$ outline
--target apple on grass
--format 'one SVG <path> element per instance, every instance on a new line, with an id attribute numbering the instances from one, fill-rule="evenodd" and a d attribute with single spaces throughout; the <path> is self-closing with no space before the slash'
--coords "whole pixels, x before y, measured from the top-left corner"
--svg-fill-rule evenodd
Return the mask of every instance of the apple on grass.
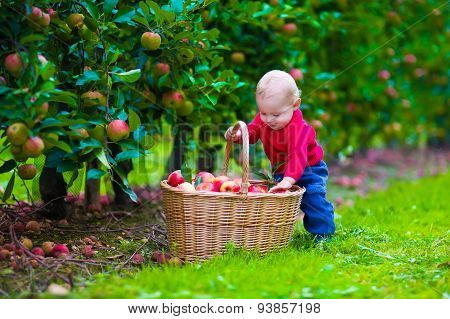
<path id="1" fill-rule="evenodd" d="M 223 182 L 220 188 L 220 192 L 239 192 L 241 187 L 240 186 L 240 185 L 235 182 L 231 180 Z"/>

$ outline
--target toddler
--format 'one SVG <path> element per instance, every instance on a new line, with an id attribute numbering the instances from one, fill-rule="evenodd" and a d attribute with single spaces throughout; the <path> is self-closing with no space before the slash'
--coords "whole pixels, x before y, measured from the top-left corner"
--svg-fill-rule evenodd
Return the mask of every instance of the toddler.
<path id="1" fill-rule="evenodd" d="M 249 140 L 251 144 L 261 140 L 265 152 L 271 163 L 272 167 L 279 166 L 274 175 L 278 184 L 271 188 L 271 192 L 278 190 L 287 190 L 295 184 L 306 188 L 301 205 L 301 210 L 305 213 L 303 221 L 305 229 L 319 239 L 330 237 L 335 230 L 333 205 L 326 198 L 326 184 L 328 177 L 328 169 L 326 164 L 323 160 L 323 148 L 317 143 L 315 129 L 306 123 L 299 108 L 301 101 L 300 96 L 301 92 L 292 76 L 282 71 L 274 70 L 265 74 L 258 83 L 256 91 L 256 100 L 259 111 L 252 122 L 248 124 Z M 235 135 L 233 141 L 239 143 L 242 135 L 240 129 Z M 232 126 L 225 133 L 226 140 L 231 137 Z"/>

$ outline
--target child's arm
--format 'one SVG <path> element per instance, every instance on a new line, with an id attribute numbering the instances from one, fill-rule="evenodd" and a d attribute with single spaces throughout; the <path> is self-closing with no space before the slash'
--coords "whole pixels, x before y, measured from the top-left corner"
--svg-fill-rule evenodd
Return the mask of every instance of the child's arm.
<path id="1" fill-rule="evenodd" d="M 284 177 L 282 181 L 280 182 L 275 186 L 271 188 L 269 192 L 277 192 L 277 191 L 290 189 L 296 182 L 296 180 L 291 177 Z"/>

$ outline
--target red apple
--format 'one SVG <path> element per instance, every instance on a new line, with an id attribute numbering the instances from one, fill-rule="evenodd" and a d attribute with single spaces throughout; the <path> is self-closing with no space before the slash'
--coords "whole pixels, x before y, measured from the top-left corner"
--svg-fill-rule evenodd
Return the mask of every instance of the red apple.
<path id="1" fill-rule="evenodd" d="M 152 253 L 151 260 L 158 263 L 159 264 L 167 264 L 171 257 L 168 253 L 164 253 L 160 251 L 155 251 Z"/>
<path id="2" fill-rule="evenodd" d="M 174 91 L 166 92 L 163 94 L 162 101 L 163 105 L 168 108 L 175 109 L 179 108 L 179 107 L 183 106 L 185 96 L 183 91 Z"/>
<path id="3" fill-rule="evenodd" d="M 214 181 L 215 177 L 214 175 L 208 172 L 201 172 L 197 173 L 194 179 L 194 182 L 200 181 L 198 182 L 202 183 L 211 183 Z"/>
<path id="4" fill-rule="evenodd" d="M 217 192 L 219 191 L 217 187 L 213 184 L 215 183 L 207 182 L 201 182 L 196 188 L 197 191 L 210 191 Z"/>
<path id="5" fill-rule="evenodd" d="M 88 245 L 83 248 L 82 253 L 86 258 L 90 258 L 94 256 L 96 253 L 96 251 L 92 250 L 92 246 L 90 245 Z"/>
<path id="6" fill-rule="evenodd" d="M 266 193 L 267 191 L 267 186 L 265 185 L 250 185 L 248 189 L 248 192 L 255 193 Z"/>
<path id="7" fill-rule="evenodd" d="M 173 187 L 175 187 L 185 182 L 185 180 L 181 173 L 181 170 L 179 170 L 172 172 L 168 177 L 168 184 Z"/>
<path id="8" fill-rule="evenodd" d="M 7 56 L 5 60 L 5 67 L 15 78 L 19 77 L 23 69 L 23 62 L 21 56 L 17 53 L 12 53 Z"/>
<path id="9" fill-rule="evenodd" d="M 142 255 L 138 253 L 137 253 L 133 255 L 132 259 L 132 263 L 136 264 L 140 264 L 144 263 L 144 259 Z"/>
<path id="10" fill-rule="evenodd" d="M 295 34 L 297 31 L 297 25 L 294 23 L 286 23 L 282 28 L 282 32 L 286 35 L 290 36 Z"/>
<path id="11" fill-rule="evenodd" d="M 18 221 L 19 222 L 15 222 L 13 226 L 16 233 L 20 233 L 24 232 L 25 228 L 25 226 L 22 222 Z"/>
<path id="12" fill-rule="evenodd" d="M 404 59 L 405 63 L 410 64 L 415 64 L 417 60 L 415 55 L 410 53 L 411 54 L 406 54 L 404 57 Z"/>
<path id="13" fill-rule="evenodd" d="M 387 70 L 380 70 L 378 74 L 378 78 L 382 80 L 388 80 L 390 77 L 390 72 Z"/>
<path id="14" fill-rule="evenodd" d="M 130 131 L 130 129 L 128 125 L 125 121 L 121 120 L 115 120 L 108 124 L 108 125 L 106 130 L 108 138 L 113 142 L 117 142 L 123 139 L 128 138 Z"/>
<path id="15" fill-rule="evenodd" d="M 219 176 L 215 178 L 213 182 L 216 187 L 216 188 L 220 190 L 222 184 L 226 181 L 230 181 L 231 179 L 229 177 L 225 176 Z"/>
<path id="16" fill-rule="evenodd" d="M 55 245 L 53 242 L 47 241 L 45 242 L 41 245 L 41 246 L 46 255 L 48 256 L 50 255 L 52 250 Z"/>
<path id="17" fill-rule="evenodd" d="M 399 95 L 398 91 L 393 87 L 389 87 L 387 88 L 386 88 L 385 92 L 389 97 L 393 98 L 397 98 Z"/>
<path id="18" fill-rule="evenodd" d="M 161 38 L 159 34 L 151 32 L 146 32 L 142 34 L 141 39 L 141 44 L 145 49 L 152 50 L 158 50 L 161 44 Z"/>
<path id="19" fill-rule="evenodd" d="M 299 81 L 303 80 L 303 74 L 301 70 L 297 68 L 292 68 L 289 72 L 289 74 L 293 77 L 295 81 Z"/>
<path id="20" fill-rule="evenodd" d="M 227 181 L 223 182 L 220 188 L 220 192 L 239 192 L 240 190 L 240 185 L 233 181 Z"/>
<path id="21" fill-rule="evenodd" d="M 42 27 L 48 27 L 50 24 L 51 19 L 49 14 L 47 13 L 43 13 L 40 19 L 38 20 L 38 24 Z"/>
<path id="22" fill-rule="evenodd" d="M 41 9 L 37 7 L 32 7 L 32 11 L 31 12 L 28 16 L 30 19 L 36 22 L 41 18 L 43 14 Z"/>
<path id="23" fill-rule="evenodd" d="M 45 253 L 44 250 L 40 247 L 37 247 L 33 248 L 31 252 L 35 255 L 45 257 Z"/>
<path id="24" fill-rule="evenodd" d="M 41 155 L 45 147 L 43 140 L 38 136 L 34 137 L 29 137 L 22 147 L 23 154 L 29 157 L 35 158 Z"/>
<path id="25" fill-rule="evenodd" d="M 159 77 L 160 77 L 170 72 L 170 66 L 166 63 L 165 63 L 160 62 L 155 65 L 155 75 Z"/>
<path id="26" fill-rule="evenodd" d="M 56 258 L 60 257 L 60 256 L 62 257 L 69 254 L 69 250 L 65 244 L 56 244 L 53 248 L 51 252 L 51 255 Z"/>
<path id="27" fill-rule="evenodd" d="M 191 183 L 185 182 L 177 186 L 177 189 L 180 189 L 186 192 L 194 192 L 195 190 L 195 188 Z"/>
<path id="28" fill-rule="evenodd" d="M 18 167 L 18 175 L 24 180 L 30 180 L 34 178 L 36 176 L 37 172 L 36 166 L 33 164 L 24 164 Z"/>

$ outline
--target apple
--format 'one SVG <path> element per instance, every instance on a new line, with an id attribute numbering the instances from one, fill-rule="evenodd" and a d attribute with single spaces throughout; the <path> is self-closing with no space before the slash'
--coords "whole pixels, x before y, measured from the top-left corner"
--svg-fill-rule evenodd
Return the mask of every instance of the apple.
<path id="1" fill-rule="evenodd" d="M 205 183 L 210 183 L 214 182 L 215 178 L 216 177 L 212 174 L 208 172 L 204 171 L 201 172 L 197 173 L 195 177 L 194 178 L 194 182 L 197 182 L 199 179 L 201 183 L 207 182 Z"/>
<path id="2" fill-rule="evenodd" d="M 385 92 L 389 97 L 393 98 L 397 98 L 398 96 L 399 95 L 397 90 L 393 87 L 390 87 L 386 88 Z"/>
<path id="3" fill-rule="evenodd" d="M 35 255 L 45 257 L 45 253 L 43 249 L 40 247 L 36 247 L 32 249 L 31 252 Z"/>
<path id="4" fill-rule="evenodd" d="M 21 243 L 23 246 L 29 250 L 32 249 L 33 245 L 32 241 L 28 238 L 24 237 L 23 239 L 22 237 Z"/>
<path id="5" fill-rule="evenodd" d="M 55 244 L 52 250 L 51 251 L 51 256 L 57 258 L 66 256 L 69 254 L 69 250 L 65 244 Z"/>
<path id="6" fill-rule="evenodd" d="M 338 206 L 343 204 L 344 202 L 343 198 L 341 197 L 339 197 L 335 199 L 336 206 L 337 204 Z"/>
<path id="7" fill-rule="evenodd" d="M 227 176 L 219 176 L 214 179 L 213 184 L 215 185 L 218 190 L 220 190 L 222 184 L 227 181 L 231 181 L 231 179 Z"/>
<path id="8" fill-rule="evenodd" d="M 220 190 L 213 184 L 215 183 L 209 182 L 203 182 L 199 184 L 198 184 L 196 188 L 194 188 L 198 191 L 210 191 L 217 192 Z"/>
<path id="9" fill-rule="evenodd" d="M 91 245 L 87 245 L 83 248 L 82 253 L 86 258 L 90 258 L 94 256 L 96 253 L 96 251 L 92 250 L 92 246 Z"/>
<path id="10" fill-rule="evenodd" d="M 350 184 L 350 186 L 355 188 L 360 187 L 363 183 L 363 178 L 359 176 L 356 177 L 351 179 Z"/>
<path id="11" fill-rule="evenodd" d="M 292 68 L 289 72 L 289 74 L 293 77 L 295 81 L 299 81 L 303 80 L 303 74 L 301 70 L 297 68 Z"/>
<path id="12" fill-rule="evenodd" d="M 14 230 L 16 233 L 20 233 L 24 232 L 25 228 L 25 226 L 22 222 L 18 221 L 13 224 Z"/>
<path id="13" fill-rule="evenodd" d="M 103 143 L 106 141 L 106 134 L 105 127 L 102 125 L 96 125 L 94 128 L 88 131 L 89 136 Z"/>
<path id="14" fill-rule="evenodd" d="M 155 65 L 155 70 L 154 68 L 155 74 L 156 76 L 160 77 L 170 72 L 170 66 L 166 63 L 165 63 L 160 62 Z"/>
<path id="15" fill-rule="evenodd" d="M 84 16 L 83 14 L 73 13 L 74 14 L 70 14 L 66 21 L 68 26 L 72 29 L 75 27 L 82 28 L 82 27 L 84 24 Z"/>
<path id="16" fill-rule="evenodd" d="M 32 7 L 32 11 L 31 12 L 28 16 L 31 20 L 37 22 L 42 17 L 43 13 L 41 9 L 37 7 Z"/>
<path id="17" fill-rule="evenodd" d="M 357 108 L 357 104 L 353 102 L 351 102 L 347 104 L 347 108 L 350 113 L 351 113 L 355 111 L 356 111 Z"/>
<path id="18" fill-rule="evenodd" d="M 8 244 L 4 244 L 3 247 L 4 250 L 9 250 L 7 251 L 13 252 L 15 249 L 15 245 L 11 243 L 6 243 Z"/>
<path id="19" fill-rule="evenodd" d="M 9 250 L 5 249 L 0 249 L 0 261 L 4 260 L 8 260 L 10 258 L 11 252 Z"/>
<path id="20" fill-rule="evenodd" d="M 319 120 L 312 120 L 311 122 L 311 126 L 316 129 L 319 129 L 323 127 L 323 125 L 321 121 Z"/>
<path id="21" fill-rule="evenodd" d="M 250 185 L 248 189 L 248 192 L 253 193 L 267 193 L 268 190 L 266 185 Z"/>
<path id="22" fill-rule="evenodd" d="M 237 64 L 241 64 L 245 63 L 245 54 L 241 52 L 234 52 L 231 54 L 231 58 L 232 62 L 236 63 Z"/>
<path id="23" fill-rule="evenodd" d="M 294 35 L 297 31 L 297 25 L 294 23 L 287 23 L 282 27 L 282 31 L 285 35 L 290 36 Z"/>
<path id="24" fill-rule="evenodd" d="M 38 20 L 38 24 L 42 27 L 48 27 L 50 24 L 51 19 L 49 14 L 47 13 L 42 13 L 42 15 L 40 19 Z"/>
<path id="25" fill-rule="evenodd" d="M 85 107 L 98 106 L 105 106 L 107 101 L 106 102 L 106 98 L 101 92 L 97 91 L 87 91 L 89 92 L 84 92 L 81 96 L 81 106 Z"/>
<path id="26" fill-rule="evenodd" d="M 169 265 L 174 266 L 180 266 L 184 263 L 183 262 L 180 258 L 176 257 L 171 257 L 168 262 Z"/>
<path id="27" fill-rule="evenodd" d="M 24 164 L 18 167 L 18 175 L 24 180 L 30 180 L 34 178 L 36 176 L 37 172 L 36 166 L 33 164 Z"/>
<path id="28" fill-rule="evenodd" d="M 153 251 L 151 258 L 151 260 L 158 263 L 159 264 L 167 264 L 170 259 L 171 258 L 169 254 L 161 252 L 162 251 Z"/>
<path id="29" fill-rule="evenodd" d="M 159 34 L 151 32 L 146 32 L 142 34 L 141 39 L 141 44 L 145 49 L 152 50 L 156 50 L 160 48 L 161 42 L 161 38 Z"/>
<path id="30" fill-rule="evenodd" d="M 23 69 L 23 62 L 21 56 L 17 52 L 8 55 L 5 60 L 5 67 L 15 78 L 19 77 Z"/>
<path id="31" fill-rule="evenodd" d="M 233 178 L 232 180 L 238 184 L 241 185 L 242 183 L 242 178 Z"/>
<path id="32" fill-rule="evenodd" d="M 30 221 L 26 224 L 25 228 L 27 231 L 38 232 L 40 231 L 40 226 L 38 222 L 33 220 L 31 221 Z"/>
<path id="33" fill-rule="evenodd" d="M 417 60 L 415 55 L 410 53 L 411 54 L 406 54 L 404 57 L 404 59 L 405 63 L 410 64 L 415 64 Z"/>
<path id="34" fill-rule="evenodd" d="M 382 70 L 378 72 L 378 78 L 382 80 L 388 80 L 390 77 L 391 76 L 389 71 L 387 70 Z"/>
<path id="35" fill-rule="evenodd" d="M 387 20 L 391 23 L 395 25 L 399 25 L 402 21 L 400 15 L 395 11 L 389 11 L 386 15 Z"/>
<path id="36" fill-rule="evenodd" d="M 193 192 L 195 191 L 195 187 L 190 183 L 186 182 L 184 182 L 177 186 L 177 189 L 180 189 L 186 192 Z"/>
<path id="37" fill-rule="evenodd" d="M 34 137 L 29 137 L 27 141 L 23 144 L 22 148 L 23 154 L 29 157 L 35 158 L 41 155 L 43 151 L 45 146 L 43 140 L 38 136 Z"/>
<path id="38" fill-rule="evenodd" d="M 185 96 L 183 91 L 179 90 L 175 91 L 166 92 L 163 94 L 162 101 L 163 105 L 168 108 L 175 109 L 179 108 L 184 105 L 184 100 Z"/>
<path id="39" fill-rule="evenodd" d="M 185 101 L 183 105 L 180 107 L 176 109 L 177 115 L 182 116 L 186 116 L 190 115 L 193 111 L 194 107 L 194 105 L 192 101 Z"/>
<path id="40" fill-rule="evenodd" d="M 135 254 L 134 254 L 131 261 L 132 261 L 132 263 L 136 264 L 140 264 L 144 263 L 144 259 L 142 255 L 138 253 L 137 253 Z"/>
<path id="41" fill-rule="evenodd" d="M 185 180 L 181 173 L 181 170 L 179 170 L 172 172 L 168 177 L 168 184 L 173 187 L 175 187 L 185 182 Z"/>
<path id="42" fill-rule="evenodd" d="M 187 64 L 191 62 L 194 58 L 194 54 L 193 51 L 187 48 L 181 48 L 178 53 L 177 58 L 181 65 L 182 64 Z"/>
<path id="43" fill-rule="evenodd" d="M 24 123 L 18 122 L 11 124 L 7 129 L 7 136 L 10 143 L 14 145 L 22 145 L 27 141 L 28 137 L 28 129 L 27 127 Z"/>
<path id="44" fill-rule="evenodd" d="M 107 125 L 106 131 L 107 135 L 110 141 L 117 142 L 123 139 L 128 138 L 130 131 L 130 129 L 128 125 L 125 121 L 121 120 L 115 120 L 111 122 Z"/>
<path id="45" fill-rule="evenodd" d="M 239 192 L 240 190 L 240 185 L 235 182 L 231 180 L 229 181 L 224 181 L 220 187 L 220 192 Z"/>
<path id="46" fill-rule="evenodd" d="M 57 11 L 53 10 L 55 9 L 49 8 L 47 11 L 47 12 L 50 16 L 52 18 L 56 18 L 58 14 Z"/>
<path id="47" fill-rule="evenodd" d="M 36 111 L 38 116 L 42 118 L 46 116 L 48 112 L 49 106 L 48 102 L 45 102 L 39 106 L 37 106 Z"/>

